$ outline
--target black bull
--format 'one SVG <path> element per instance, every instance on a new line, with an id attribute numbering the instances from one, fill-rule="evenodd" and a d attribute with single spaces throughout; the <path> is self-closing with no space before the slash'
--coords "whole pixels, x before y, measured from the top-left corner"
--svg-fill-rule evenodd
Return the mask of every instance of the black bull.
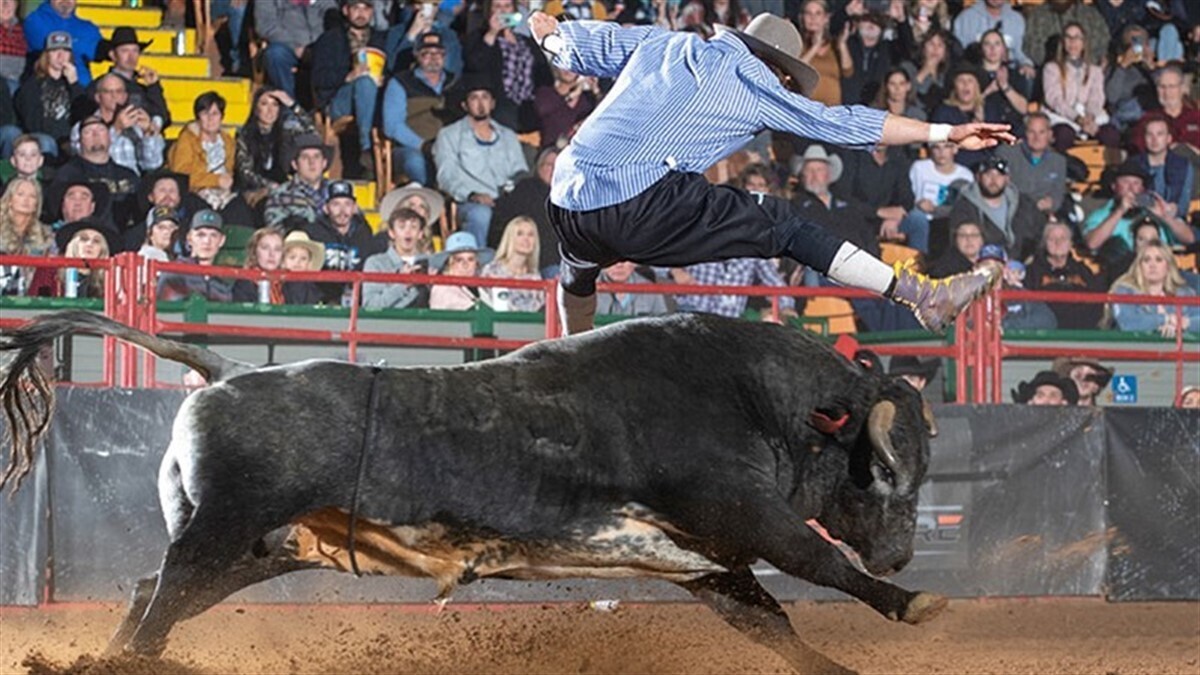
<path id="1" fill-rule="evenodd" d="M 502 358 L 466 366 L 380 369 L 328 360 L 259 369 L 79 311 L 45 316 L 2 337 L 0 350 L 15 352 L 0 389 L 12 436 L 11 460 L 0 484 L 26 475 L 53 406 L 53 392 L 36 365 L 38 351 L 56 337 L 78 332 L 112 335 L 199 370 L 213 385 L 190 395 L 178 412 L 159 476 L 160 498 L 171 541 L 158 573 L 140 582 L 127 616 L 109 648 L 159 654 L 174 623 L 198 614 L 239 589 L 290 571 L 315 567 L 433 577 L 446 598 L 455 586 L 477 578 L 654 577 L 680 584 L 748 636 L 772 648 L 800 670 L 838 671 L 840 667 L 807 648 L 792 630 L 782 608 L 756 581 L 749 567 L 759 558 L 794 576 L 842 590 L 894 620 L 918 624 L 942 610 L 944 598 L 906 590 L 862 573 L 804 521 L 814 519 L 858 552 L 867 571 L 883 576 L 911 560 L 917 492 L 928 465 L 931 420 L 916 390 L 850 362 L 801 330 L 694 315 L 632 321 L 576 337 L 532 345 Z"/>

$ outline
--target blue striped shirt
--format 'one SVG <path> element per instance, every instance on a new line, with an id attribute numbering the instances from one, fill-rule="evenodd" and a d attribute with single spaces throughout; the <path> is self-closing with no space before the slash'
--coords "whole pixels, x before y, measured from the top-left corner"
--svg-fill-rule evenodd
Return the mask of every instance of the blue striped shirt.
<path id="1" fill-rule="evenodd" d="M 610 22 L 576 21 L 559 24 L 565 46 L 552 58 L 555 65 L 587 76 L 618 77 L 613 87 L 556 161 L 550 200 L 561 208 L 578 211 L 597 209 L 634 198 L 672 170 L 700 173 L 747 143 L 760 130 L 771 129 L 850 147 L 868 147 L 880 142 L 886 112 L 861 106 L 828 107 L 785 89 L 770 69 L 733 33 L 723 33 L 708 41 L 689 33 L 669 32 L 656 27 L 625 28 Z"/>

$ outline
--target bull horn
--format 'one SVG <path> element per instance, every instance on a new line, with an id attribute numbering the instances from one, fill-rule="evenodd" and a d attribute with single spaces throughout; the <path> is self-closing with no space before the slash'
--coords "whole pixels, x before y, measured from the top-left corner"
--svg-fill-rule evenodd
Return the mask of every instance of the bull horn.
<path id="1" fill-rule="evenodd" d="M 895 474 L 900 474 L 900 465 L 890 435 L 893 426 L 896 413 L 896 408 L 894 403 L 890 401 L 881 401 L 873 406 L 870 412 L 868 420 L 868 429 L 869 437 L 876 452 L 885 465 Z"/>

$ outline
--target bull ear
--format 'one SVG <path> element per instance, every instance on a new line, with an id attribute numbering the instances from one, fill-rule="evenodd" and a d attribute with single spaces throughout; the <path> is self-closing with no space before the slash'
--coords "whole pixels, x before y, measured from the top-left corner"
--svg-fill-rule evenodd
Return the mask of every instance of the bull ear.
<path id="1" fill-rule="evenodd" d="M 922 409 L 923 415 L 927 429 L 931 438 L 938 436 L 938 430 L 931 403 L 922 397 Z"/>
<path id="2" fill-rule="evenodd" d="M 882 463 L 898 477 L 901 473 L 901 468 L 890 434 L 893 427 L 896 414 L 896 405 L 890 401 L 884 400 L 875 404 L 871 409 L 868 419 L 868 431 L 871 442 L 876 454 Z"/>

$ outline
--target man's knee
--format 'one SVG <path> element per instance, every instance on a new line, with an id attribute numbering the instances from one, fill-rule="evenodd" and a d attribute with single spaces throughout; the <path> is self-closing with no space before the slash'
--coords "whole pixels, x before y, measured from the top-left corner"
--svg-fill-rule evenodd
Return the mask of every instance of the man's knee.
<path id="1" fill-rule="evenodd" d="M 567 292 L 575 296 L 584 297 L 594 295 L 596 291 L 596 283 L 600 270 L 599 266 L 588 266 L 569 259 L 564 255 L 559 270 L 559 284 Z"/>

